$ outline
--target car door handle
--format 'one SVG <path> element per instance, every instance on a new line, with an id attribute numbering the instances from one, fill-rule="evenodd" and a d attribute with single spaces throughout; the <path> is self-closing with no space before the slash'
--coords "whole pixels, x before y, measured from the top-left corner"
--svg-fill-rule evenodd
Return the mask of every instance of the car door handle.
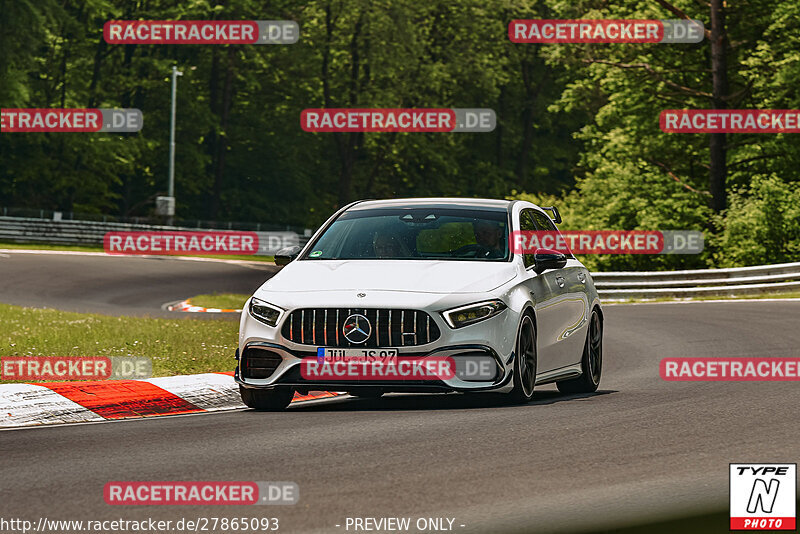
<path id="1" fill-rule="evenodd" d="M 577 276 L 579 281 L 582 283 L 585 283 L 586 281 L 586 274 L 582 272 L 579 272 Z"/>
<path id="2" fill-rule="evenodd" d="M 565 284 L 565 280 L 563 276 L 556 276 L 556 281 L 559 286 L 563 288 Z"/>

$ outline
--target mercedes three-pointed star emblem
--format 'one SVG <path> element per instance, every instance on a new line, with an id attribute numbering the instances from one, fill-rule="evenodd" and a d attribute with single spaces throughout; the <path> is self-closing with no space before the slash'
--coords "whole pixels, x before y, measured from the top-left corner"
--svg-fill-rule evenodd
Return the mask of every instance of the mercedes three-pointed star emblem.
<path id="1" fill-rule="evenodd" d="M 350 314 L 345 320 L 343 326 L 343 333 L 345 338 L 350 342 L 354 344 L 361 344 L 366 342 L 369 338 L 371 334 L 371 323 L 365 315 L 359 314 Z"/>

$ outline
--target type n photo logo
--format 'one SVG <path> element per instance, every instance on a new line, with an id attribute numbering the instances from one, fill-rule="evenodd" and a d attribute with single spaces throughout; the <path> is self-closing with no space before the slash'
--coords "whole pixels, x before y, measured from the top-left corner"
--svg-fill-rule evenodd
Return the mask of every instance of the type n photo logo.
<path id="1" fill-rule="evenodd" d="M 795 530 L 796 522 L 796 486 L 797 464 L 765 464 L 730 464 L 730 530 L 751 530 L 755 531 L 772 530 Z"/>

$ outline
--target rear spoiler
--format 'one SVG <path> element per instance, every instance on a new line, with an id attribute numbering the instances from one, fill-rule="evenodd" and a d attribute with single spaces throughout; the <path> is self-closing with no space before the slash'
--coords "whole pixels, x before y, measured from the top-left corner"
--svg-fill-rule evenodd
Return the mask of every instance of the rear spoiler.
<path id="1" fill-rule="evenodd" d="M 541 207 L 542 210 L 546 210 L 552 212 L 552 216 L 551 219 L 557 224 L 561 224 L 562 220 L 561 216 L 558 210 L 555 206 L 551 206 L 549 207 Z"/>

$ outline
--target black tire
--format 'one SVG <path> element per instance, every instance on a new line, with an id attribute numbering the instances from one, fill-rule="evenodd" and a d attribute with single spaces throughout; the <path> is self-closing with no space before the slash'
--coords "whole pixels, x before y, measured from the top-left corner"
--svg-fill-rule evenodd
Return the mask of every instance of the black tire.
<path id="1" fill-rule="evenodd" d="M 367 399 L 377 399 L 381 397 L 384 393 L 384 391 L 377 389 L 361 389 L 351 392 L 347 392 L 352 396 Z"/>
<path id="2" fill-rule="evenodd" d="M 575 379 L 559 381 L 556 384 L 559 391 L 566 394 L 595 392 L 598 388 L 602 372 L 602 345 L 603 327 L 598 310 L 594 309 L 591 316 L 581 362 L 582 370 L 581 376 Z"/>
<path id="3" fill-rule="evenodd" d="M 516 343 L 513 376 L 513 388 L 509 395 L 510 402 L 522 404 L 529 402 L 533 397 L 533 392 L 535 385 L 537 366 L 537 354 L 536 329 L 531 315 L 526 313 L 521 320 Z"/>
<path id="4" fill-rule="evenodd" d="M 249 407 L 259 411 L 283 411 L 290 403 L 294 395 L 294 390 L 290 388 L 282 388 L 270 390 L 265 390 L 246 388 L 240 385 L 240 393 L 243 403 Z"/>

